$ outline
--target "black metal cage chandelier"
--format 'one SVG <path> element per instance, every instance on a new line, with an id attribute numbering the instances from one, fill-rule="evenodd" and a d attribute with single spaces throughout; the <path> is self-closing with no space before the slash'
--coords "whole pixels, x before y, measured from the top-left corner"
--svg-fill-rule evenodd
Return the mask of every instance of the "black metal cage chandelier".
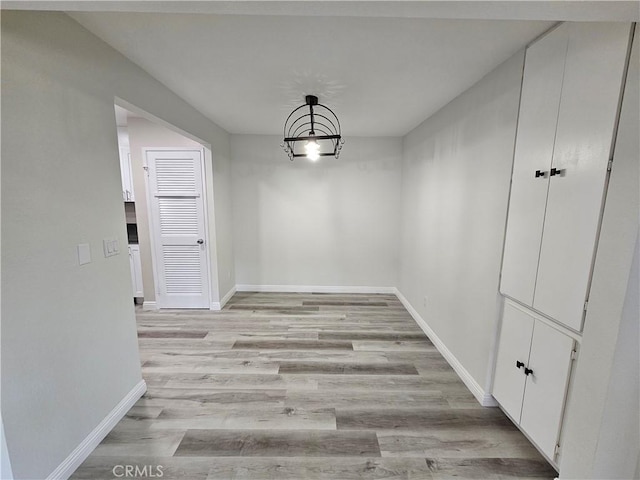
<path id="1" fill-rule="evenodd" d="M 306 157 L 313 161 L 317 160 L 322 156 L 332 156 L 338 159 L 344 142 L 341 136 L 341 128 L 338 118 L 331 109 L 318 103 L 318 96 L 308 95 L 305 98 L 306 103 L 293 110 L 285 122 L 284 129 L 284 139 L 281 145 L 291 161 L 298 157 Z M 302 148 L 296 144 L 303 144 Z"/>

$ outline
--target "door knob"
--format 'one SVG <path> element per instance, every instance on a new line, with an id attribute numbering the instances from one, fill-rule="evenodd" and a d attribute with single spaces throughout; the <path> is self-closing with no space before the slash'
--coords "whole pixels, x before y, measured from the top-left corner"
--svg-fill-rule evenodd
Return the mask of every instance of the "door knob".
<path id="1" fill-rule="evenodd" d="M 544 178 L 546 176 L 547 172 L 539 170 L 536 170 L 535 174 L 535 178 L 542 177 Z"/>
<path id="2" fill-rule="evenodd" d="M 531 374 L 533 374 L 533 370 L 530 369 L 525 367 L 524 372 L 525 375 L 527 376 Z"/>
<path id="3" fill-rule="evenodd" d="M 204 240 L 202 239 L 198 239 L 197 242 L 200 246 L 201 245 L 204 243 Z"/>
<path id="4" fill-rule="evenodd" d="M 525 366 L 526 365 L 522 362 L 518 361 L 516 361 L 516 367 L 519 369 Z"/>

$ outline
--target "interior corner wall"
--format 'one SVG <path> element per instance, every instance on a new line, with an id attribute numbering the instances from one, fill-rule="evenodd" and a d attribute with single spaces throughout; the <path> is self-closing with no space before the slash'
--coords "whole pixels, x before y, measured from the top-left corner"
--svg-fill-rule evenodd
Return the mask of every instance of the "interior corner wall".
<path id="1" fill-rule="evenodd" d="M 146 165 L 143 148 L 160 148 L 169 147 L 202 149 L 202 145 L 169 129 L 143 118 L 130 118 L 126 127 L 128 132 L 131 157 L 131 163 L 134 187 L 137 227 L 141 261 L 144 298 L 144 302 L 155 302 L 155 286 L 151 245 L 149 216 L 144 165 Z"/>
<path id="2" fill-rule="evenodd" d="M 87 436 L 141 380 L 128 256 L 123 254 L 127 239 L 119 169 L 114 97 L 121 98 L 212 145 L 216 183 L 229 183 L 229 135 L 167 88 L 63 13 L 3 11 L 1 19 L 2 75 L 2 213 L 2 266 L 1 407 L 7 445 L 15 479 L 45 478 L 52 473 Z M 229 189 L 215 191 L 216 227 L 227 237 L 219 241 L 218 264 L 232 267 Z M 104 258 L 102 240 L 116 236 L 122 249 L 120 255 Z M 76 246 L 87 242 L 90 246 L 92 262 L 79 267 Z"/>
<path id="3" fill-rule="evenodd" d="M 396 137 L 378 138 L 348 137 L 339 160 L 324 158 L 314 163 L 304 158 L 290 162 L 280 146 L 282 139 L 276 136 L 231 135 L 233 162 L 232 171 L 233 213 L 237 283 L 241 285 L 278 286 L 390 287 L 397 286 L 400 184 L 401 176 L 401 139 Z"/>
<path id="4" fill-rule="evenodd" d="M 500 313 L 499 278 L 508 202 L 524 56 L 522 51 L 502 64 L 403 138 L 403 159 L 400 291 L 481 388 L 488 389 L 492 368 L 494 344 Z"/>

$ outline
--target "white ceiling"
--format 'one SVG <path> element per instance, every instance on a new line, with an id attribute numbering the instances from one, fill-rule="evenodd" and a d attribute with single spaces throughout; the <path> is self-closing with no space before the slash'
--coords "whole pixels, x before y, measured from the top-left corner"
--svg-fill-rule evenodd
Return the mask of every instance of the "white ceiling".
<path id="1" fill-rule="evenodd" d="M 157 2 L 153 1 L 109 2 L 72 2 L 27 2 L 35 9 L 73 9 L 72 17 L 158 79 L 208 117 L 231 133 L 281 134 L 284 120 L 293 107 L 303 103 L 304 94 L 315 94 L 339 116 L 345 136 L 403 135 L 554 24 L 548 19 L 613 19 L 633 13 L 636 2 L 338 2 Z M 12 8 L 12 2 L 3 2 L 3 8 Z"/>

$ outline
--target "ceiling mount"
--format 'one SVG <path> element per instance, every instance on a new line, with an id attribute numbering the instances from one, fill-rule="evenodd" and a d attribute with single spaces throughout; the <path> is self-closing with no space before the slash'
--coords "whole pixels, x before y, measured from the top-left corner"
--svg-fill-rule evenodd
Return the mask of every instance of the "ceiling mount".
<path id="1" fill-rule="evenodd" d="M 318 97 L 314 95 L 305 95 L 305 104 L 293 110 L 285 122 L 284 131 L 284 139 L 281 145 L 291 160 L 298 157 L 306 157 L 315 162 L 322 156 L 332 156 L 338 159 L 344 142 L 342 138 L 339 120 L 332 110 L 318 102 Z M 304 142 L 304 154 L 300 149 L 296 150 L 296 142 Z"/>

